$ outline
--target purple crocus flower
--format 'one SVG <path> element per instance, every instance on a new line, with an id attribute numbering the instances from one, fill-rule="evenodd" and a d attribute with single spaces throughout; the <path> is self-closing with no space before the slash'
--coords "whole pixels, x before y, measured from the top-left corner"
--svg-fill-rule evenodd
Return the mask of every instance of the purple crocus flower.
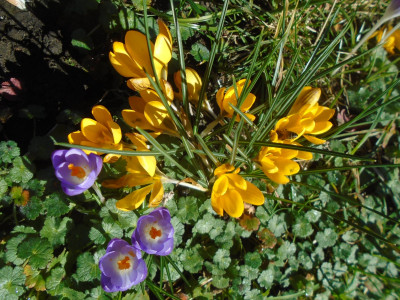
<path id="1" fill-rule="evenodd" d="M 110 241 L 106 249 L 106 253 L 99 261 L 99 267 L 102 273 L 101 276 L 101 284 L 103 289 L 107 292 L 125 291 L 134 285 L 138 284 L 144 280 L 147 276 L 147 267 L 141 255 L 141 251 L 132 246 L 127 241 L 116 238 Z"/>
<path id="2" fill-rule="evenodd" d="M 171 223 L 171 218 L 168 209 L 161 207 L 151 212 L 149 215 L 141 216 L 137 223 L 137 227 L 132 236 L 132 245 L 138 249 L 140 249 L 149 254 L 153 254 L 163 256 L 170 254 L 172 252 L 174 244 L 174 229 Z"/>
<path id="3" fill-rule="evenodd" d="M 58 150 L 54 151 L 51 158 L 55 171 L 55 175 L 61 182 L 61 186 L 63 190 L 67 195 L 72 196 L 80 194 L 91 187 L 95 181 L 102 168 L 102 161 L 101 157 L 92 153 L 88 155 L 80 149 L 73 148 L 69 150 Z"/>

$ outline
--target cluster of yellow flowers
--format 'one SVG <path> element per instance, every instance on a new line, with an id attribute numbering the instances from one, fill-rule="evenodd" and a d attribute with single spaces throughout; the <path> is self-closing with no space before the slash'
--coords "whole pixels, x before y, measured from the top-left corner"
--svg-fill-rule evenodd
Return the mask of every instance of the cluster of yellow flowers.
<path id="1" fill-rule="evenodd" d="M 179 137 L 175 124 L 147 76 L 159 79 L 162 91 L 169 104 L 181 116 L 173 104 L 175 100 L 182 100 L 181 73 L 177 71 L 173 76 L 178 92 L 174 92 L 172 86 L 168 81 L 168 64 L 172 57 L 172 38 L 169 30 L 163 21 L 158 19 L 159 31 L 155 44 L 150 43 L 154 65 L 153 69 L 145 35 L 137 31 L 127 31 L 125 38 L 125 43 L 115 42 L 109 56 L 111 64 L 118 73 L 127 79 L 127 86 L 139 94 L 128 98 L 130 108 L 122 111 L 123 120 L 131 127 L 146 130 L 154 137 L 165 134 Z M 286 117 L 279 119 L 269 137 L 271 142 L 301 146 L 297 140 L 303 138 L 314 144 L 321 144 L 325 141 L 314 136 L 330 130 L 332 123 L 328 120 L 334 115 L 334 110 L 317 104 L 321 93 L 318 88 L 307 87 L 303 89 Z M 164 195 L 163 181 L 168 180 L 157 168 L 157 162 L 155 156 L 123 156 L 116 154 L 106 154 L 103 160 L 109 164 L 123 158 L 126 162 L 126 174 L 117 179 L 104 180 L 102 184 L 106 188 L 140 187 L 117 202 L 117 207 L 122 210 L 132 210 L 138 208 L 150 193 L 149 206 L 154 207 L 159 205 Z M 216 213 L 223 216 L 224 212 L 233 217 L 240 217 L 244 211 L 244 203 L 261 206 L 264 202 L 264 195 L 256 186 L 239 175 L 240 169 L 230 164 L 226 163 L 217 165 L 210 179 L 213 183 L 211 195 L 211 204 Z M 114 122 L 110 113 L 104 106 L 99 105 L 92 108 L 93 119 L 85 118 L 81 121 L 81 130 L 68 135 L 69 143 L 111 150 L 124 150 L 149 151 L 146 138 L 137 133 L 129 133 L 125 134 L 130 143 L 123 142 L 120 125 Z M 258 155 L 254 160 L 269 179 L 279 184 L 289 183 L 288 176 L 295 174 L 301 169 L 296 160 L 311 160 L 312 154 L 308 152 L 275 147 L 262 147 Z M 219 89 L 216 95 L 216 103 L 220 109 L 219 121 L 225 118 L 233 118 L 235 110 L 231 106 L 237 106 L 238 100 L 245 88 L 246 80 L 239 80 L 235 87 Z M 202 84 L 201 77 L 194 69 L 186 68 L 188 99 L 193 105 L 197 104 Z M 249 92 L 239 108 L 251 121 L 255 121 L 256 116 L 247 112 L 255 104 L 256 96 Z M 84 150 L 88 153 L 103 154 L 99 152 Z M 236 114 L 235 121 L 240 121 L 240 116 Z"/>

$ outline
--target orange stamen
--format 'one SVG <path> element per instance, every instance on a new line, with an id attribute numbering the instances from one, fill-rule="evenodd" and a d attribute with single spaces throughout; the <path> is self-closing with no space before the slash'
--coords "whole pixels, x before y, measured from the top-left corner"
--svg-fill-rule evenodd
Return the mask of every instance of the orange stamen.
<path id="1" fill-rule="evenodd" d="M 86 176 L 86 172 L 85 171 L 82 167 L 76 166 L 72 163 L 68 165 L 68 167 L 71 171 L 71 176 L 75 176 L 81 179 L 85 177 Z"/>
<path id="2" fill-rule="evenodd" d="M 130 268 L 130 258 L 127 256 L 125 256 L 125 258 L 119 261 L 118 262 L 118 267 L 121 271 L 122 270 Z"/>
<path id="3" fill-rule="evenodd" d="M 151 227 L 151 231 L 150 229 L 149 233 L 152 239 L 155 239 L 157 237 L 161 237 L 161 230 L 157 230 L 155 227 Z"/>

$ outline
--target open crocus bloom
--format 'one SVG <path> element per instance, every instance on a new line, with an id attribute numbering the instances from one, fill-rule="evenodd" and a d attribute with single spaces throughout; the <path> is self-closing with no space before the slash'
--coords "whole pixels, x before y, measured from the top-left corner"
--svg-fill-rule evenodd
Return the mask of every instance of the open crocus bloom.
<path id="1" fill-rule="evenodd" d="M 187 93 L 188 99 L 189 101 L 196 102 L 199 100 L 200 91 L 202 86 L 202 82 L 201 78 L 197 72 L 194 69 L 187 67 L 186 70 Z M 174 82 L 179 91 L 178 95 L 176 96 L 180 99 L 182 99 L 181 83 L 182 83 L 181 76 L 181 72 L 179 71 L 174 74 Z"/>
<path id="2" fill-rule="evenodd" d="M 152 78 L 156 72 L 159 79 L 169 85 L 166 81 L 167 79 L 167 65 L 172 56 L 172 38 L 169 29 L 161 19 L 158 19 L 159 33 L 157 36 L 155 44 L 150 42 L 152 54 L 154 59 L 155 70 L 153 71 L 147 44 L 147 40 L 146 35 L 142 34 L 141 32 L 132 30 L 127 32 L 125 36 L 125 44 L 118 42 L 114 42 L 113 49 L 109 54 L 110 61 L 116 71 L 122 76 L 130 78 L 127 86 L 135 90 L 142 90 L 150 87 L 150 83 L 146 75 L 145 70 Z"/>
<path id="3" fill-rule="evenodd" d="M 275 126 L 274 130 L 270 131 L 270 138 L 272 142 L 292 142 L 302 136 L 310 142 L 314 144 L 322 144 L 326 141 L 313 136 L 327 132 L 332 127 L 332 123 L 328 120 L 334 115 L 335 111 L 327 107 L 317 105 L 322 91 L 318 88 L 304 87 L 300 93 L 288 114 L 288 116 L 280 119 Z"/>
<path id="4" fill-rule="evenodd" d="M 137 223 L 137 227 L 132 236 L 132 245 L 137 248 L 149 254 L 153 254 L 163 256 L 170 254 L 172 252 L 174 245 L 174 229 L 171 223 L 171 218 L 168 209 L 161 207 L 151 212 L 149 215 L 141 216 Z"/>
<path id="5" fill-rule="evenodd" d="M 101 271 L 101 284 L 103 289 L 107 292 L 111 292 L 124 291 L 141 282 L 147 277 L 147 267 L 141 255 L 141 251 L 130 245 L 126 241 L 116 238 L 110 241 L 107 247 L 106 253 L 99 261 L 99 267 Z"/>
<path id="6" fill-rule="evenodd" d="M 145 186 L 134 191 L 116 203 L 116 207 L 121 210 L 126 211 L 137 209 L 144 201 L 147 195 L 151 193 L 149 201 L 149 207 L 157 207 L 160 203 L 164 195 L 164 191 L 160 176 L 155 174 L 156 168 L 156 160 L 154 156 L 131 156 L 127 157 L 123 157 L 127 162 L 126 170 L 127 174 L 117 179 L 103 180 L 102 185 L 107 188 L 112 188 L 133 187 L 145 185 Z M 139 151 L 148 151 L 144 137 L 132 134 L 126 134 Z"/>
<path id="7" fill-rule="evenodd" d="M 221 111 L 221 114 L 226 116 L 232 118 L 234 111 L 230 104 L 237 106 L 237 100 L 234 87 L 231 87 L 225 91 L 225 88 L 218 89 L 216 96 L 217 103 Z M 256 98 L 255 94 L 249 93 L 248 95 L 242 104 L 240 109 L 251 121 L 255 121 L 255 116 L 251 114 L 245 112 L 249 110 L 255 102 Z M 236 83 L 237 90 L 239 98 L 243 90 L 246 79 L 241 80 Z M 240 122 L 240 116 L 237 115 L 235 120 Z"/>
<path id="8" fill-rule="evenodd" d="M 299 156 L 298 151 L 296 150 L 280 148 L 272 147 L 262 147 L 256 160 L 261 164 L 261 167 L 265 175 L 273 181 L 279 184 L 285 184 L 289 182 L 289 178 L 287 176 L 293 175 L 299 172 L 300 166 L 294 161 L 292 159 Z"/>
<path id="9" fill-rule="evenodd" d="M 164 132 L 174 135 L 176 135 L 176 130 L 174 130 L 175 126 L 170 117 L 167 110 L 156 92 L 150 89 L 147 89 L 139 92 L 141 97 L 135 96 L 129 97 L 129 102 L 131 109 L 126 109 L 122 111 L 122 115 L 125 122 L 133 128 L 138 127 L 142 129 L 153 131 L 156 136 Z"/>
<path id="10" fill-rule="evenodd" d="M 213 186 L 211 197 L 211 202 L 213 210 L 222 217 L 225 210 L 231 217 L 239 218 L 243 213 L 244 209 L 244 202 L 255 205 L 262 205 L 264 202 L 264 197 L 262 193 L 255 185 L 244 179 L 238 174 L 240 170 L 239 168 L 235 169 L 231 164 L 224 164 L 215 169 L 214 175 L 218 177 Z"/>
<path id="11" fill-rule="evenodd" d="M 81 130 L 79 131 L 73 132 L 68 135 L 69 144 L 74 144 L 107 149 L 122 150 L 123 146 L 120 142 L 122 137 L 120 126 L 114 122 L 110 113 L 103 105 L 97 105 L 92 108 L 92 113 L 95 119 L 85 118 L 81 121 Z M 114 154 L 107 154 L 104 158 L 104 162 L 115 162 L 121 156 Z M 101 152 L 83 150 L 87 153 L 103 154 Z"/>
<path id="12" fill-rule="evenodd" d="M 80 194 L 91 187 L 95 181 L 102 168 L 102 158 L 94 154 L 85 155 L 87 154 L 79 149 L 72 149 L 68 150 L 58 150 L 54 151 L 51 157 L 56 176 L 61 182 L 62 189 L 67 195 L 72 196 Z"/>

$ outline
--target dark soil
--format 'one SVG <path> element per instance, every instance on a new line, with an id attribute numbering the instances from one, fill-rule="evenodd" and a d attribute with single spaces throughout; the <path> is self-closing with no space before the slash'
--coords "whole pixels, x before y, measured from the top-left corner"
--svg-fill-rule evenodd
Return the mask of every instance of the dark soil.
<path id="1" fill-rule="evenodd" d="M 113 94 L 108 92 L 113 88 L 121 86 L 122 79 L 117 78 L 108 61 L 108 55 L 112 42 L 109 36 L 98 23 L 98 17 L 95 10 L 80 10 L 76 8 L 80 1 L 33 0 L 27 3 L 27 10 L 20 10 L 4 0 L 0 0 L 0 84 L 14 77 L 21 82 L 22 88 L 15 97 L 0 96 L 0 140 L 15 140 L 24 152 L 29 150 L 34 157 L 44 159 L 53 149 L 49 134 L 64 142 L 69 132 L 77 130 L 80 116 L 90 117 L 90 110 L 93 105 L 100 102 L 105 105 L 112 102 Z M 72 34 L 77 29 L 92 33 L 93 46 L 90 51 L 76 48 L 71 44 Z M 84 0 L 86 5 L 91 0 Z"/>

